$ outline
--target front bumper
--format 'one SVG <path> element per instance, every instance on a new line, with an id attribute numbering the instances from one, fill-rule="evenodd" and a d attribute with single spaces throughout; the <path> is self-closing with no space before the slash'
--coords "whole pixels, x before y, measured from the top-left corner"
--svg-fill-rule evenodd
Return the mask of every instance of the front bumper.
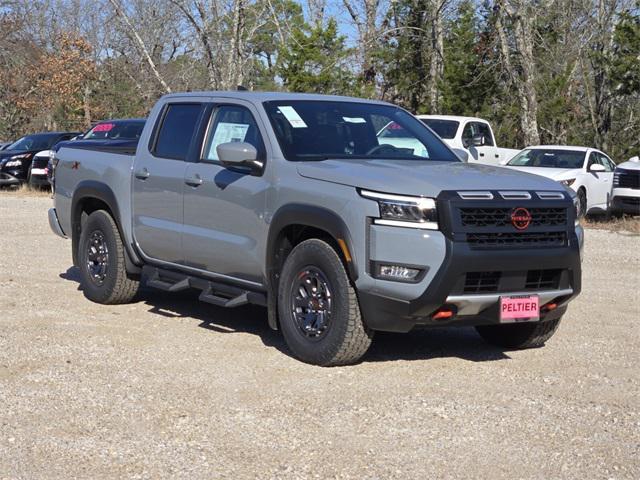
<path id="1" fill-rule="evenodd" d="M 0 187 L 3 186 L 10 186 L 19 185 L 23 182 L 20 179 L 13 175 L 9 173 L 4 172 L 0 172 Z"/>
<path id="2" fill-rule="evenodd" d="M 541 306 L 549 302 L 556 302 L 557 308 L 541 315 L 541 322 L 557 318 L 563 314 L 568 303 L 581 292 L 581 268 L 579 242 L 576 235 L 569 247 L 552 249 L 536 249 L 488 252 L 469 249 L 468 245 L 447 240 L 447 249 L 445 260 L 426 290 L 417 298 L 407 301 L 383 296 L 373 292 L 359 291 L 360 306 L 366 324 L 372 329 L 383 331 L 406 332 L 418 325 L 433 326 L 455 325 L 459 326 L 492 324 L 499 323 L 499 296 L 526 294 L 539 294 Z M 499 292 L 475 294 L 454 293 L 461 279 L 467 272 L 487 272 L 500 271 L 506 273 L 548 269 L 563 270 L 562 288 L 533 290 L 515 287 L 511 290 L 506 280 Z M 432 320 L 431 315 L 444 305 L 453 306 L 458 310 L 454 317 L 444 320 Z"/>
<path id="3" fill-rule="evenodd" d="M 67 237 L 60 224 L 55 207 L 48 210 L 48 217 L 49 225 L 52 231 L 57 235 L 61 237 L 66 239 Z"/>
<path id="4" fill-rule="evenodd" d="M 615 212 L 622 212 L 636 215 L 640 215 L 640 189 L 622 188 L 613 188 L 610 204 L 610 209 Z"/>

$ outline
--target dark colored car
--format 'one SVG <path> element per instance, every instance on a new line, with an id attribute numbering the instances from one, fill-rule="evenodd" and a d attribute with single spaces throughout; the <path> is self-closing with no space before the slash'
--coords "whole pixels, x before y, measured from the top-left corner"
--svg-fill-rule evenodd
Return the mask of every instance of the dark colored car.
<path id="1" fill-rule="evenodd" d="M 135 149 L 147 119 L 117 119 L 101 121 L 92 126 L 87 132 L 75 139 L 73 139 L 74 145 L 78 148 L 85 146 L 94 148 L 99 145 L 102 145 L 120 152 L 125 152 L 130 151 L 135 153 Z M 54 159 L 56 152 L 68 142 L 63 142 L 53 147 L 53 153 L 49 158 L 47 167 L 48 181 L 53 185 L 54 172 L 56 163 Z"/>
<path id="2" fill-rule="evenodd" d="M 5 186 L 18 185 L 22 183 L 30 181 L 33 158 L 35 154 L 44 150 L 48 150 L 58 143 L 72 138 L 78 135 L 78 132 L 47 132 L 24 136 L 0 152 L 0 186 Z"/>

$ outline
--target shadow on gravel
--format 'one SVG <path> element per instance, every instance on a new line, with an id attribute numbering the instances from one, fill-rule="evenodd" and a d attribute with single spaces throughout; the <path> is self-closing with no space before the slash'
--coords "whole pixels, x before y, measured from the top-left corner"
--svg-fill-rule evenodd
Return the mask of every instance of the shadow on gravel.
<path id="1" fill-rule="evenodd" d="M 169 293 L 144 286 L 140 290 L 138 301 L 143 302 L 150 307 L 149 312 L 169 318 L 192 318 L 201 322 L 198 327 L 218 333 L 246 333 L 259 336 L 265 346 L 274 348 L 287 355 L 291 355 L 280 332 L 271 330 L 268 325 L 266 308 L 254 306 L 246 306 L 228 309 L 200 302 L 198 290 L 186 290 L 181 292 Z M 362 362 L 381 362 L 403 360 L 423 360 L 452 357 L 475 362 L 502 360 L 510 358 L 504 351 L 488 345 L 470 327 L 452 328 L 438 328 L 417 330 L 404 334 L 378 332 L 369 351 Z M 75 266 L 58 276 L 69 281 L 80 283 L 79 271 Z"/>
<path id="2" fill-rule="evenodd" d="M 373 343 L 363 361 L 368 362 L 379 362 L 403 360 L 426 360 L 434 358 L 458 358 L 469 361 L 481 362 L 511 359 L 504 351 L 486 344 L 476 333 L 472 327 L 439 327 L 427 329 L 418 329 L 405 334 L 380 332 L 376 333 Z"/>

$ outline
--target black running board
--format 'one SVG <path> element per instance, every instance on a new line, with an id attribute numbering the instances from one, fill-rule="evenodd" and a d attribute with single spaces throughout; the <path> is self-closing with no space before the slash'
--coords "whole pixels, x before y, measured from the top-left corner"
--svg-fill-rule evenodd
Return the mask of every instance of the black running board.
<path id="1" fill-rule="evenodd" d="M 198 289 L 202 291 L 198 300 L 222 307 L 231 308 L 249 304 L 265 306 L 268 304 L 265 293 L 249 291 L 240 287 L 225 284 L 198 277 L 192 276 L 177 272 L 158 268 L 151 266 L 143 266 L 143 272 L 147 278 L 146 284 L 154 288 L 169 292 L 177 292 L 192 288 Z"/>

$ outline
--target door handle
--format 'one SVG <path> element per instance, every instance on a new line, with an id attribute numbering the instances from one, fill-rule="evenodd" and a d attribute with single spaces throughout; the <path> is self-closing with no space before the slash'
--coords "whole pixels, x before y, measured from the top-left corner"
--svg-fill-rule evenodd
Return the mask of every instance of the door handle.
<path id="1" fill-rule="evenodd" d="M 486 155 L 483 153 L 479 153 L 480 156 L 483 157 Z"/>
<path id="2" fill-rule="evenodd" d="M 495 154 L 495 156 L 494 154 L 495 158 L 499 158 L 499 154 Z"/>
<path id="3" fill-rule="evenodd" d="M 150 175 L 150 174 L 146 168 L 144 168 L 134 173 L 135 177 L 141 180 L 146 180 Z"/>
<path id="4" fill-rule="evenodd" d="M 203 181 L 201 177 L 197 174 L 192 177 L 188 178 L 185 179 L 185 183 L 190 186 L 195 187 L 202 185 Z"/>

